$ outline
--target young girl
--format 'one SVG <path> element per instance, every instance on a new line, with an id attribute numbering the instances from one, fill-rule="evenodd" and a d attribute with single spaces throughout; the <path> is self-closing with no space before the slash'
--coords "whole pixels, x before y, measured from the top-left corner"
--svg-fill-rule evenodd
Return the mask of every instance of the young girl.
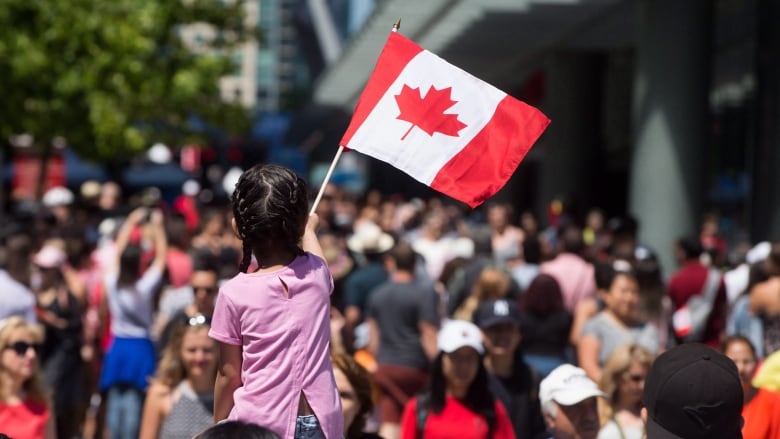
<path id="1" fill-rule="evenodd" d="M 307 184 L 290 169 L 274 165 L 255 165 L 240 177 L 232 197 L 234 231 L 244 244 L 240 273 L 221 287 L 216 303 L 209 335 L 220 343 L 219 364 L 215 390 L 214 421 L 226 419 L 250 422 L 268 427 L 284 438 L 341 438 L 343 429 L 341 406 L 329 356 L 329 297 L 334 285 L 316 235 L 317 215 L 308 215 Z M 259 268 L 251 273 L 246 273 L 253 254 Z"/>

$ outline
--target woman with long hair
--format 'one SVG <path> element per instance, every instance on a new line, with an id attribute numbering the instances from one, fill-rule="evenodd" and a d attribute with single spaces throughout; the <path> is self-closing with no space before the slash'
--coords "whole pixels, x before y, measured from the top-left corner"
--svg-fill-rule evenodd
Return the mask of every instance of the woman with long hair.
<path id="1" fill-rule="evenodd" d="M 565 308 L 561 289 L 555 278 L 547 274 L 539 274 L 534 279 L 519 300 L 520 310 L 520 327 L 522 335 L 521 348 L 523 352 L 525 362 L 531 366 L 543 376 L 547 375 L 558 366 L 567 362 L 566 357 L 570 328 L 572 324 L 572 316 Z"/>
<path id="2" fill-rule="evenodd" d="M 83 363 L 81 351 L 83 344 L 82 336 L 83 328 L 83 308 L 74 291 L 73 283 L 66 280 L 66 254 L 62 247 L 64 243 L 52 241 L 46 243 L 33 257 L 33 273 L 35 292 L 38 306 L 37 311 L 39 321 L 43 326 L 45 334 L 39 359 L 43 370 L 46 384 L 53 392 L 53 409 L 58 437 L 70 438 L 78 434 L 80 426 L 79 407 L 82 400 L 84 383 L 79 379 L 83 373 Z"/>
<path id="3" fill-rule="evenodd" d="M 514 439 L 515 435 L 511 422 L 504 407 L 494 396 L 490 390 L 487 371 L 483 363 L 484 350 L 481 331 L 471 322 L 452 320 L 443 325 L 438 336 L 439 353 L 434 361 L 431 372 L 430 387 L 428 392 L 409 401 L 404 410 L 401 423 L 401 439 L 435 439 L 456 437 L 462 439 Z"/>
<path id="4" fill-rule="evenodd" d="M 172 335 L 165 349 L 155 377 L 148 390 L 144 406 L 139 438 L 144 439 L 155 439 L 159 437 L 169 439 L 189 439 L 210 426 L 213 422 L 214 387 L 216 376 L 218 350 L 216 342 L 208 337 L 209 321 L 204 315 L 200 314 L 190 318 L 186 325 L 180 324 L 172 331 Z"/>
<path id="5" fill-rule="evenodd" d="M 722 352 L 736 364 L 742 384 L 744 399 L 742 415 L 744 421 L 742 431 L 743 439 L 775 439 L 780 437 L 780 394 L 765 388 L 757 388 L 752 382 L 757 364 L 756 349 L 745 336 L 735 335 L 727 338 L 722 345 Z"/>
<path id="6" fill-rule="evenodd" d="M 100 383 L 101 390 L 107 393 L 106 420 L 111 439 L 137 439 L 143 402 L 149 378 L 154 373 L 156 358 L 153 342 L 150 337 L 155 294 L 162 280 L 167 252 L 167 242 L 164 230 L 162 213 L 158 210 L 151 211 L 145 208 L 139 208 L 130 213 L 118 232 L 116 242 L 116 262 L 104 278 L 105 293 L 111 317 L 111 334 L 113 338 L 104 360 Z M 143 263 L 146 259 L 143 242 L 146 238 L 150 242 L 154 251 L 154 257 L 148 267 Z"/>
<path id="7" fill-rule="evenodd" d="M 598 439 L 641 439 L 644 435 L 644 425 L 640 413 L 642 405 L 641 399 L 645 380 L 654 360 L 654 355 L 639 345 L 629 344 L 615 349 L 605 365 L 599 387 L 609 398 L 608 402 L 604 400 L 599 400 L 599 410 L 602 427 L 599 433 Z"/>
<path id="8" fill-rule="evenodd" d="M 43 333 L 41 329 L 28 323 L 22 317 L 14 316 L 0 321 L 0 429 L 7 437 L 33 439 L 56 439 L 55 423 L 51 410 L 51 402 L 40 373 L 37 352 L 43 340 Z"/>
<path id="9" fill-rule="evenodd" d="M 769 277 L 768 279 L 755 285 L 750 292 L 750 298 L 749 309 L 751 313 L 759 318 L 763 325 L 763 354 L 765 358 L 780 349 L 780 242 L 772 244 L 770 253 L 764 263 L 765 270 Z"/>
<path id="10" fill-rule="evenodd" d="M 344 439 L 362 439 L 381 438 L 375 434 L 363 432 L 368 418 L 374 410 L 374 394 L 371 380 L 368 371 L 349 355 L 342 353 L 331 354 L 331 361 L 333 365 L 335 379 L 341 400 L 344 419 Z"/>

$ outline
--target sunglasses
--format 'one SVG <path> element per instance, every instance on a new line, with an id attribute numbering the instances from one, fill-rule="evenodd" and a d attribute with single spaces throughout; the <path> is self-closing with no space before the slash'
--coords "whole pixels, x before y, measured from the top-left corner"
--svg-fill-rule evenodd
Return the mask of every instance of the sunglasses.
<path id="1" fill-rule="evenodd" d="M 17 355 L 22 356 L 26 354 L 30 350 L 28 349 L 33 349 L 37 355 L 40 348 L 41 344 L 31 344 L 23 341 L 19 341 L 6 346 L 5 349 L 9 349 L 14 351 Z"/>
<path id="2" fill-rule="evenodd" d="M 197 315 L 190 317 L 188 321 L 188 325 L 191 326 L 195 326 L 208 325 L 211 323 L 211 319 L 202 314 L 197 314 Z"/>
<path id="3" fill-rule="evenodd" d="M 645 381 L 646 377 L 645 375 L 631 374 L 627 375 L 626 374 L 626 378 L 631 381 L 637 383 L 644 381 Z"/>
<path id="4" fill-rule="evenodd" d="M 199 291 L 204 291 L 206 294 L 211 295 L 215 293 L 216 293 L 217 289 L 216 287 L 198 286 L 192 285 L 193 292 L 196 293 Z"/>

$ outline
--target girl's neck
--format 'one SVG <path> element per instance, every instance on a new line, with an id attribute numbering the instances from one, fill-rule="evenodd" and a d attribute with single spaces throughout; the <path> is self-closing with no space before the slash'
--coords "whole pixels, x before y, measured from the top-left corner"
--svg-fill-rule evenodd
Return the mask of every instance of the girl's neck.
<path id="1" fill-rule="evenodd" d="M 266 253 L 265 255 L 256 255 L 258 270 L 256 271 L 272 271 L 291 264 L 298 255 L 298 254 L 286 249 L 277 249 Z"/>
<path id="2" fill-rule="evenodd" d="M 752 400 L 758 392 L 758 389 L 756 388 L 751 385 L 746 385 L 748 386 L 743 386 L 744 404 L 746 404 Z"/>
<path id="3" fill-rule="evenodd" d="M 485 359 L 485 366 L 497 376 L 503 378 L 508 378 L 512 376 L 514 361 L 514 352 L 506 355 L 487 355 Z"/>

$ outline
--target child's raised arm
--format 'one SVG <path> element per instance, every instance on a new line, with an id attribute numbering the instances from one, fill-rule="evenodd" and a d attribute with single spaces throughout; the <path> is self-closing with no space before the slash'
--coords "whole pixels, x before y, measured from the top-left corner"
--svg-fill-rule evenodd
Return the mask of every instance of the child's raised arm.
<path id="1" fill-rule="evenodd" d="M 311 253 L 325 260 L 325 256 L 317 236 L 317 231 L 319 223 L 319 217 L 315 212 L 309 215 L 302 240 L 302 247 L 304 251 Z"/>

